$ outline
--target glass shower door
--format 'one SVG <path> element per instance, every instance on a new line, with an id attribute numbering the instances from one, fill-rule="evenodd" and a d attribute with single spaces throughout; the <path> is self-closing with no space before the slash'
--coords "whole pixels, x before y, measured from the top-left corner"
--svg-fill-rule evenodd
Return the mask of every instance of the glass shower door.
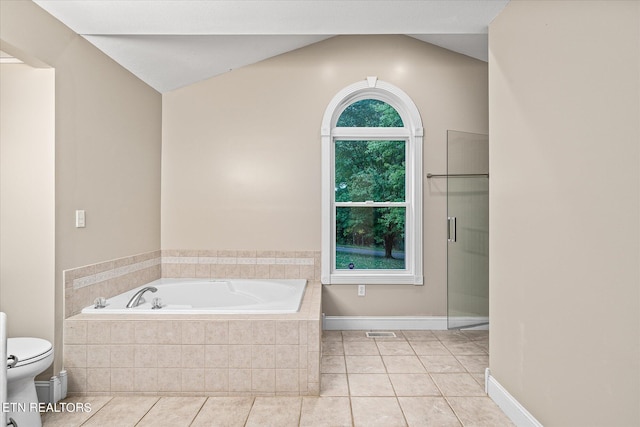
<path id="1" fill-rule="evenodd" d="M 447 140 L 447 210 L 448 222 L 447 267 L 448 329 L 457 329 L 488 324 L 489 318 L 489 221 L 488 136 L 484 135 L 454 131 L 448 131 Z"/>

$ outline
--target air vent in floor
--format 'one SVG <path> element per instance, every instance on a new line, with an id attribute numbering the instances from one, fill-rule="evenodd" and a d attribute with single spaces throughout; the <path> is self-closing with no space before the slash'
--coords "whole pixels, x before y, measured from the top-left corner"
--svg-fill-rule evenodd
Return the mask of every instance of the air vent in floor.
<path id="1" fill-rule="evenodd" d="M 369 338 L 396 338 L 396 334 L 393 332 L 366 332 L 366 336 Z"/>

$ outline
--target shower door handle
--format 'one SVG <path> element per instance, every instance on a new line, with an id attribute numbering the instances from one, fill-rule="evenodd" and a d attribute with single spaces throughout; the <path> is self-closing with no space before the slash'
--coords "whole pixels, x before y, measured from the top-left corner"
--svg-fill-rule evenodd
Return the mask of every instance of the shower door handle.
<path id="1" fill-rule="evenodd" d="M 457 218 L 455 217 L 448 217 L 448 227 L 447 240 L 450 242 L 456 242 L 457 240 Z"/>

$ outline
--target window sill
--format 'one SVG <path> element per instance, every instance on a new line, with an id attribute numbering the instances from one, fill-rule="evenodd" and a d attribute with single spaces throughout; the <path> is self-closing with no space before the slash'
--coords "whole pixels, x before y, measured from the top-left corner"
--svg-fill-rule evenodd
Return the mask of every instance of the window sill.
<path id="1" fill-rule="evenodd" d="M 393 285 L 423 285 L 423 277 L 410 274 L 332 274 L 327 277 L 323 275 L 321 279 L 321 283 L 327 285 L 360 284 L 369 284 L 374 285 L 378 284 Z"/>

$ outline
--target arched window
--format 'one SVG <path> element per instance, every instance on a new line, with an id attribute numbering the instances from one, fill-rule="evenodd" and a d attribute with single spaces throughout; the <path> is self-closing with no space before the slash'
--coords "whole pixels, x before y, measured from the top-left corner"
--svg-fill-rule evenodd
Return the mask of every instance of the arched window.
<path id="1" fill-rule="evenodd" d="M 422 123 L 415 104 L 403 91 L 374 77 L 370 77 L 344 89 L 334 97 L 325 112 L 322 127 L 322 284 L 422 284 Z"/>

